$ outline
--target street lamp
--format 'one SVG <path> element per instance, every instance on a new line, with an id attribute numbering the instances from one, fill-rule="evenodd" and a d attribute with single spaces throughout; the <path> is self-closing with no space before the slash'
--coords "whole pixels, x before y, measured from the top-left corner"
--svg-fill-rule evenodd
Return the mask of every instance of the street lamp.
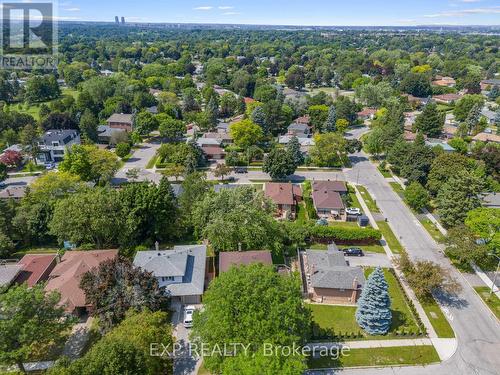
<path id="1" fill-rule="evenodd" d="M 494 256 L 499 260 L 492 284 L 491 290 L 490 293 L 490 298 L 492 297 L 493 291 L 496 286 L 496 279 L 499 271 L 500 265 L 500 257 L 495 254 L 491 253 L 488 254 Z"/>

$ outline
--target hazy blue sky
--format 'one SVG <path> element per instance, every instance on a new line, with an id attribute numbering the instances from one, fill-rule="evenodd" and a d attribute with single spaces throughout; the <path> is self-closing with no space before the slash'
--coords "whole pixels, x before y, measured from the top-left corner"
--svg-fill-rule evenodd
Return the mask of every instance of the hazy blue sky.
<path id="1" fill-rule="evenodd" d="M 500 0 L 335 0 L 136 0 L 59 0 L 59 17 L 64 20 L 113 21 L 115 15 L 125 16 L 127 20 L 134 22 L 169 22 L 275 24 L 306 25 L 404 25 L 427 24 L 500 24 Z"/>

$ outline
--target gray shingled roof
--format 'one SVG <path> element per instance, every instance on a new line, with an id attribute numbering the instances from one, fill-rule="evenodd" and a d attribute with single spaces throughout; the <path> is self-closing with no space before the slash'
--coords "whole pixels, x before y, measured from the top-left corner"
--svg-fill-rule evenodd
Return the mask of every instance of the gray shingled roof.
<path id="1" fill-rule="evenodd" d="M 55 129 L 53 130 L 49 130 L 44 133 L 44 135 L 40 138 L 40 142 L 46 145 L 52 145 L 52 142 L 59 142 L 63 144 L 63 145 L 69 143 L 73 139 L 77 137 L 79 133 L 76 129 L 65 129 L 61 130 Z"/>
<path id="2" fill-rule="evenodd" d="M 14 264 L 6 264 L 8 265 L 2 264 L 4 265 L 0 265 L 0 287 L 2 287 L 10 285 L 17 276 L 22 269 L 23 267 L 22 265 Z"/>
<path id="3" fill-rule="evenodd" d="M 155 251 L 141 251 L 137 253 L 134 259 L 134 265 L 140 267 L 146 271 L 153 272 L 156 277 L 179 276 L 183 276 L 183 282 L 169 285 L 165 288 L 167 293 L 172 296 L 202 295 L 204 289 L 206 258 L 206 245 L 187 245 L 185 246 L 175 246 L 173 250 Z"/>
<path id="4" fill-rule="evenodd" d="M 114 113 L 108 118 L 107 122 L 120 123 L 124 123 L 133 124 L 133 120 L 134 116 L 133 114 Z"/>
<path id="5" fill-rule="evenodd" d="M 363 286 L 365 282 L 364 272 L 361 267 L 350 267 L 345 260 L 343 253 L 330 247 L 328 251 L 314 250 L 306 250 L 307 261 L 311 270 L 311 284 L 313 288 L 349 289 L 353 289 L 353 282 L 356 279 L 359 286 Z"/>

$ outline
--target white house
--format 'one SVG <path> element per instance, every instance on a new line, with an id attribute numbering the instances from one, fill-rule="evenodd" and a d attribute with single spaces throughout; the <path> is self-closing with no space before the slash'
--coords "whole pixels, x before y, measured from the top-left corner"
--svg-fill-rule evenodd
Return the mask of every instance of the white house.
<path id="1" fill-rule="evenodd" d="M 160 287 L 164 290 L 165 294 L 171 297 L 173 301 L 177 301 L 186 304 L 196 304 L 201 303 L 202 295 L 204 291 L 205 279 L 206 257 L 206 245 L 189 245 L 187 246 L 175 246 L 173 250 L 138 251 L 134 259 L 134 265 L 152 273 L 157 279 Z"/>
<path id="2" fill-rule="evenodd" d="M 66 129 L 62 130 L 49 130 L 40 138 L 38 143 L 40 150 L 36 160 L 41 163 L 59 162 L 63 160 L 64 156 L 68 149 L 74 145 L 77 145 L 81 143 L 79 131 L 73 129 Z"/>

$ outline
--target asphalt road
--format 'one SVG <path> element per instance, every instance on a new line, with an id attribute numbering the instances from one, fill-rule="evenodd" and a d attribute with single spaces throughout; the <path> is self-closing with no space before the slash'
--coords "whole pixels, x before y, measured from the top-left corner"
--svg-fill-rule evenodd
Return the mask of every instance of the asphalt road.
<path id="1" fill-rule="evenodd" d="M 500 324 L 483 303 L 465 279 L 450 263 L 447 258 L 442 255 L 440 247 L 422 226 L 363 152 L 352 156 L 353 169 L 345 171 L 345 176 L 348 181 L 357 182 L 365 186 L 376 201 L 383 214 L 387 219 L 396 236 L 400 238 L 402 243 L 412 258 L 417 259 L 431 260 L 445 267 L 458 282 L 462 289 L 457 295 L 437 295 L 438 300 L 444 307 L 458 340 L 458 348 L 454 356 L 441 364 L 424 367 L 407 367 L 377 370 L 344 370 L 345 374 L 429 374 L 433 373 L 441 375 L 474 374 L 500 374 Z"/>

